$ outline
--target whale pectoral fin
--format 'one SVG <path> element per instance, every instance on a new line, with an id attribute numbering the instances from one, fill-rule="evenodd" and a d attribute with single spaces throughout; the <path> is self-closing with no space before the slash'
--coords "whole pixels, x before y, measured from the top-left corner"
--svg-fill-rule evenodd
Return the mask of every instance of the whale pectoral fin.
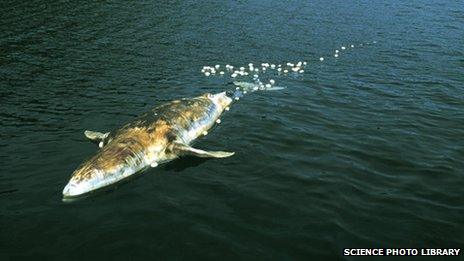
<path id="1" fill-rule="evenodd" d="M 85 136 L 89 139 L 93 141 L 102 141 L 108 137 L 110 133 L 109 132 L 105 133 L 98 132 L 86 130 L 84 133 Z"/>
<path id="2" fill-rule="evenodd" d="M 235 154 L 234 152 L 216 151 L 207 151 L 199 149 L 194 148 L 184 144 L 178 143 L 177 142 L 173 148 L 173 150 L 179 155 L 188 155 L 200 157 L 205 158 L 222 158 L 229 157 Z"/>

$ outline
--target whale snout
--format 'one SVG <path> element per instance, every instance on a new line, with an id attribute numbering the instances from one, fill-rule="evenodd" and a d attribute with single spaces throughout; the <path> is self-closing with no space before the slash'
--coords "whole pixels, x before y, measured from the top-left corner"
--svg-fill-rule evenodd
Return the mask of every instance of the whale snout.
<path id="1" fill-rule="evenodd" d="M 69 197 L 78 195 L 77 191 L 76 190 L 76 185 L 70 182 L 64 187 L 63 192 L 63 196 L 65 197 Z"/>
<path id="2" fill-rule="evenodd" d="M 71 178 L 63 190 L 63 197 L 72 197 L 79 196 L 99 188 L 105 185 L 105 183 L 102 179 L 104 173 L 100 170 L 92 168 L 88 165 L 85 165 L 83 168 L 76 170 Z"/>
<path id="3" fill-rule="evenodd" d="M 68 184 L 64 187 L 63 192 L 63 196 L 66 197 L 75 197 L 86 193 L 91 191 L 93 189 L 84 182 L 78 183 L 72 180 L 68 182 Z"/>

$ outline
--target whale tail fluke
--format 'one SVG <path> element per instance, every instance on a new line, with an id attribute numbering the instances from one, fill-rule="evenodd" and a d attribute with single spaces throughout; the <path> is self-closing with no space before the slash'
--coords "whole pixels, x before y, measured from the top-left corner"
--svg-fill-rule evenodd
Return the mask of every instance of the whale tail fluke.
<path id="1" fill-rule="evenodd" d="M 258 91 L 272 91 L 285 89 L 285 87 L 279 86 L 274 86 L 270 84 L 266 84 L 266 85 L 260 82 L 253 83 L 249 82 L 242 82 L 236 81 L 232 83 L 236 86 L 237 86 L 235 91 L 233 92 L 229 92 L 229 97 L 233 98 L 237 100 L 243 96 L 244 94 L 253 92 Z"/>
<path id="2" fill-rule="evenodd" d="M 279 86 L 275 86 L 268 84 L 266 84 L 266 85 L 260 82 L 256 83 L 246 82 L 239 82 L 237 81 L 233 82 L 233 84 L 241 89 L 240 90 L 243 92 L 243 91 L 252 92 L 260 90 L 269 91 L 280 90 L 285 89 L 285 87 Z"/>

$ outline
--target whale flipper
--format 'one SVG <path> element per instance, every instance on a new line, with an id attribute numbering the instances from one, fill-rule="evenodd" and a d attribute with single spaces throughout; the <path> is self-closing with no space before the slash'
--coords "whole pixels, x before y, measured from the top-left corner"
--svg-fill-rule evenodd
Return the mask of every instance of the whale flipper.
<path id="1" fill-rule="evenodd" d="M 85 130 L 84 133 L 85 136 L 89 139 L 93 141 L 102 141 L 106 139 L 109 136 L 110 132 L 104 133 L 87 130 Z"/>
<path id="2" fill-rule="evenodd" d="M 222 158 L 229 157 L 235 154 L 234 152 L 216 151 L 207 151 L 199 149 L 197 149 L 181 143 L 176 143 L 173 147 L 173 151 L 174 151 L 179 155 L 188 155 L 200 157 L 205 158 Z"/>

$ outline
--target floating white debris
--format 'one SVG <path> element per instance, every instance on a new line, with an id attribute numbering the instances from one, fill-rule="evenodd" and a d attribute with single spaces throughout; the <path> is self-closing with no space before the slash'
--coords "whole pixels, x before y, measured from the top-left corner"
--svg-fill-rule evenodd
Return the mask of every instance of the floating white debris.
<path id="1" fill-rule="evenodd" d="M 153 162 L 149 165 L 153 168 L 154 168 L 158 166 L 158 163 L 154 161 L 155 162 Z"/>
<path id="2" fill-rule="evenodd" d="M 218 64 L 210 66 L 202 66 L 201 73 L 208 77 L 209 76 L 213 76 L 226 75 L 235 78 L 241 76 L 249 76 L 255 83 L 253 88 L 247 90 L 251 92 L 258 89 L 264 90 L 270 86 L 274 86 L 276 81 L 270 78 L 267 84 L 262 83 L 259 78 L 268 76 L 273 77 L 271 74 L 276 73 L 275 77 L 284 76 L 296 76 L 297 73 L 303 74 L 307 68 L 308 63 L 313 61 L 303 60 L 291 62 L 283 62 L 282 64 L 266 63 L 268 62 L 260 63 L 247 63 L 243 66 L 235 67 L 229 64 L 222 65 Z M 339 58 L 343 51 L 352 48 L 360 46 L 368 46 L 377 43 L 377 41 L 370 41 L 368 42 L 353 44 L 348 44 L 343 46 L 339 46 L 339 49 L 334 49 L 334 57 Z M 319 57 L 319 61 L 321 62 L 325 61 L 325 57 Z M 277 69 L 277 73 L 273 72 L 273 70 Z M 242 89 L 243 94 L 247 92 Z M 99 146 L 103 146 L 104 144 L 99 144 Z M 268 73 L 267 70 L 271 70 Z"/>
<path id="3" fill-rule="evenodd" d="M 217 119 L 216 122 L 218 124 L 222 123 L 221 122 L 221 119 Z"/>
<path id="4" fill-rule="evenodd" d="M 104 144 L 103 145 L 103 141 L 100 141 L 98 145 L 100 149 L 101 148 L 102 148 Z"/>
<path id="5" fill-rule="evenodd" d="M 225 110 L 228 111 L 230 110 L 230 107 L 226 107 Z"/>
<path id="6" fill-rule="evenodd" d="M 375 44 L 378 42 L 374 41 L 372 42 Z"/>
<path id="7" fill-rule="evenodd" d="M 205 137 L 208 133 L 207 131 L 203 131 L 202 133 Z"/>
<path id="8" fill-rule="evenodd" d="M 246 92 L 248 91 L 243 91 L 244 94 L 248 93 Z"/>
<path id="9" fill-rule="evenodd" d="M 235 100 L 239 101 L 237 100 L 241 99 L 239 97 L 235 97 Z"/>

